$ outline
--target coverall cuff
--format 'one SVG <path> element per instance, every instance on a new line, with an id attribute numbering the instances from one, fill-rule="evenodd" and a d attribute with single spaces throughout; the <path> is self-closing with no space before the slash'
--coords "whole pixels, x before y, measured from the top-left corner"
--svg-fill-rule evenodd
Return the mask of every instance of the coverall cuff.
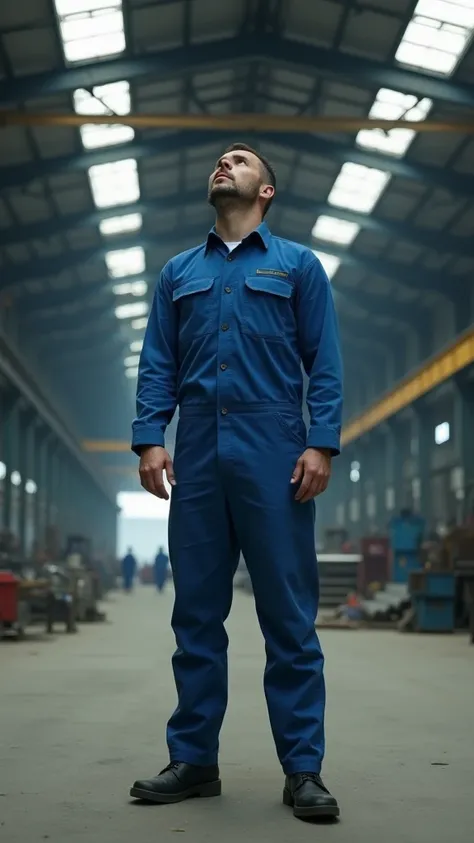
<path id="1" fill-rule="evenodd" d="M 131 447 L 132 451 L 138 455 L 140 455 L 141 448 L 144 446 L 157 446 L 164 447 L 164 433 L 160 428 L 154 427 L 143 427 L 133 432 L 133 435 Z"/>
<path id="2" fill-rule="evenodd" d="M 340 454 L 340 437 L 339 432 L 330 428 L 318 427 L 310 427 L 307 439 L 307 447 L 310 447 L 320 449 L 330 449 L 333 455 L 336 456 Z"/>

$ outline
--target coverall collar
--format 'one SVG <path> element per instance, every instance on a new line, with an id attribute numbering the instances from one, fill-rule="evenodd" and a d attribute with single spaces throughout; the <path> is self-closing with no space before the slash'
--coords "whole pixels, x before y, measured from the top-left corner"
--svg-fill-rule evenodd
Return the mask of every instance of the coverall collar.
<path id="1" fill-rule="evenodd" d="M 263 246 L 265 250 L 268 250 L 270 242 L 271 234 L 266 222 L 262 222 L 259 226 L 243 239 L 243 242 L 253 239 L 260 242 L 259 243 Z M 206 244 L 206 254 L 209 249 L 223 242 L 221 238 L 217 233 L 214 225 L 208 234 Z"/>

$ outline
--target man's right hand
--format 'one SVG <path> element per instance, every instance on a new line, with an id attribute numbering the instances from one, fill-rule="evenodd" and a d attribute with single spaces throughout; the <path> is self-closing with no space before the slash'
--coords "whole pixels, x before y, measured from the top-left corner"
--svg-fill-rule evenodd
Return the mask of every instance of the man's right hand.
<path id="1" fill-rule="evenodd" d="M 166 449 L 160 446 L 148 446 L 141 449 L 139 471 L 141 484 L 144 489 L 157 497 L 165 500 L 169 500 L 169 495 L 165 487 L 163 479 L 163 471 L 166 471 L 167 479 L 171 486 L 176 486 L 172 459 Z"/>

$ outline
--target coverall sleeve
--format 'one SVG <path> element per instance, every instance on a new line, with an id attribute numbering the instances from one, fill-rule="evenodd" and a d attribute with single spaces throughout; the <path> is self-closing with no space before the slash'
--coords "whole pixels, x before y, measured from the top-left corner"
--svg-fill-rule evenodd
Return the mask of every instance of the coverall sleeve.
<path id="1" fill-rule="evenodd" d="M 178 369 L 177 350 L 178 330 L 177 317 L 172 299 L 172 287 L 165 268 L 161 274 L 155 293 L 151 311 L 146 330 L 139 365 L 136 405 L 137 415 L 133 423 L 132 450 L 138 454 L 142 446 L 147 445 L 164 446 L 165 431 L 173 416 L 177 405 L 177 381 Z"/>
<path id="2" fill-rule="evenodd" d="M 297 301 L 297 319 L 300 354 L 305 371 L 309 379 L 307 395 L 307 404 L 310 418 L 310 425 L 307 440 L 307 447 L 330 449 L 334 456 L 340 453 L 340 439 L 342 415 L 342 365 L 338 326 L 333 297 L 329 280 L 319 260 L 315 259 L 305 268 L 301 276 Z"/>

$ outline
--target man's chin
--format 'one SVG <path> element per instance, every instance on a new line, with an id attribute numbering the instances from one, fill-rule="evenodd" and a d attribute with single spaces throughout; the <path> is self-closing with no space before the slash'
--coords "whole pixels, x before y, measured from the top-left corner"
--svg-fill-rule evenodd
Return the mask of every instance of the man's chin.
<path id="1" fill-rule="evenodd" d="M 209 203 L 213 205 L 221 199 L 230 198 L 238 196 L 238 192 L 233 184 L 224 183 L 221 183 L 214 185 L 209 194 Z"/>

